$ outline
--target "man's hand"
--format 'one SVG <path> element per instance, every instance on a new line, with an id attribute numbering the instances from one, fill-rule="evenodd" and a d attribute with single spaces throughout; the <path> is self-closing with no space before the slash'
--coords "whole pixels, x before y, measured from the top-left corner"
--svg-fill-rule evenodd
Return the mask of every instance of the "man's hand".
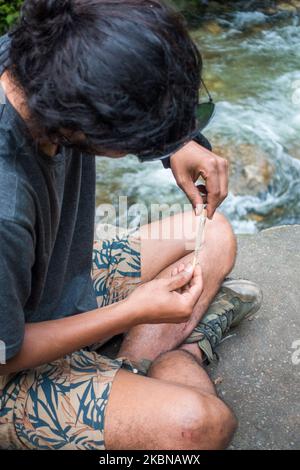
<path id="1" fill-rule="evenodd" d="M 201 294 L 203 287 L 201 270 L 198 266 L 194 272 L 191 265 L 189 270 L 174 274 L 167 279 L 158 279 L 142 285 L 135 290 L 128 298 L 107 306 L 90 311 L 54 320 L 26 324 L 23 343 L 19 352 L 5 364 L 0 366 L 0 376 L 16 373 L 22 370 L 32 369 L 42 364 L 46 364 L 89 345 L 96 343 L 102 340 L 125 332 L 137 324 L 148 323 L 179 323 L 187 321 L 191 316 L 193 309 Z"/>
<path id="2" fill-rule="evenodd" d="M 192 265 L 188 264 L 184 269 L 168 278 L 155 279 L 140 286 L 134 290 L 127 300 L 135 317 L 137 324 L 146 323 L 150 324 L 167 323 L 182 323 L 188 321 L 192 315 L 193 309 L 199 298 L 203 289 L 203 284 L 201 268 L 197 265 L 194 271 Z"/>
<path id="3" fill-rule="evenodd" d="M 193 141 L 191 141 L 171 157 L 171 169 L 178 185 L 185 193 L 196 210 L 199 204 L 207 203 L 207 212 L 208 218 L 212 218 L 215 211 L 227 196 L 228 192 L 228 164 L 227 160 L 216 155 Z M 206 181 L 207 200 L 203 201 L 198 188 L 195 184 L 200 176 Z"/>

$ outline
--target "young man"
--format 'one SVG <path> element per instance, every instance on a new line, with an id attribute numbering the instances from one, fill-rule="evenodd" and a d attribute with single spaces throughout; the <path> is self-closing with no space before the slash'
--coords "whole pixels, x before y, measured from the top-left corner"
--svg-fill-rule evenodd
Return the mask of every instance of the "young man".
<path id="1" fill-rule="evenodd" d="M 227 163 L 194 141 L 196 125 L 195 118 L 201 71 L 201 59 L 179 16 L 161 2 L 154 0 L 25 0 L 20 22 L 12 34 L 1 39 L 1 82 L 4 93 L 0 125 L 0 292 L 0 339 L 5 346 L 6 364 L 0 365 L 0 447 L 28 449 L 220 449 L 228 445 L 237 425 L 233 413 L 216 395 L 214 387 L 201 363 L 214 358 L 214 349 L 228 330 L 260 306 L 260 290 L 252 282 L 227 280 L 220 286 L 235 263 L 236 242 L 229 223 L 215 211 L 227 194 Z M 199 268 L 192 269 L 193 253 L 186 250 L 186 240 L 163 236 L 170 219 L 142 227 L 138 235 L 94 242 L 95 182 L 95 155 L 122 156 L 133 152 L 143 158 L 166 155 L 176 180 L 195 206 L 202 201 L 195 184 L 200 174 L 206 179 L 208 220 Z M 91 351 L 92 347 L 119 333 L 127 333 L 118 356 L 114 361 Z M 186 227 L 193 227 L 193 212 L 185 218 Z M 171 225 L 174 231 L 181 217 L 173 216 Z M 148 238 L 153 231 L 161 233 L 158 239 Z"/>

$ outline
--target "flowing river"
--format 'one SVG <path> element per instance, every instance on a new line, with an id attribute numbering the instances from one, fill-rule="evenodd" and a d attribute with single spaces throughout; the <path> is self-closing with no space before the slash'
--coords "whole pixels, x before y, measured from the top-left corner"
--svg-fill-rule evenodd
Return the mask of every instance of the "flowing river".
<path id="1" fill-rule="evenodd" d="M 274 225 L 300 223 L 300 149 L 299 145 L 300 121 L 300 22 L 297 13 L 269 14 L 258 11 L 237 11 L 233 13 L 222 13 L 217 19 L 208 15 L 192 32 L 204 58 L 204 78 L 217 104 L 216 115 L 204 133 L 210 140 L 216 153 L 228 158 L 231 164 L 230 193 L 220 209 L 231 221 L 237 233 L 255 232 Z M 176 185 L 171 172 L 163 169 L 160 162 L 140 164 L 134 156 L 118 160 L 97 158 L 97 204 L 110 203 L 117 204 L 119 196 L 127 196 L 129 205 L 141 202 L 149 207 L 151 203 L 162 204 L 187 203 L 186 197 Z"/>

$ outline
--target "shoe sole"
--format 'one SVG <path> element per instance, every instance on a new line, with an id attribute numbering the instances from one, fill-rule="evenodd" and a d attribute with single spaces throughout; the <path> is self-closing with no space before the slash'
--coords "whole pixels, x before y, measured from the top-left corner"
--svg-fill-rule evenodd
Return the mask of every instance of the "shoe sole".
<path id="1" fill-rule="evenodd" d="M 232 322 L 232 327 L 237 326 L 241 321 L 250 317 L 256 313 L 260 308 L 262 304 L 263 300 L 263 293 L 259 286 L 253 282 L 243 279 L 228 279 L 223 282 L 222 287 L 230 290 L 234 294 L 238 296 L 242 301 L 249 302 L 253 302 L 253 306 L 246 315 L 241 318 L 237 323 Z"/>

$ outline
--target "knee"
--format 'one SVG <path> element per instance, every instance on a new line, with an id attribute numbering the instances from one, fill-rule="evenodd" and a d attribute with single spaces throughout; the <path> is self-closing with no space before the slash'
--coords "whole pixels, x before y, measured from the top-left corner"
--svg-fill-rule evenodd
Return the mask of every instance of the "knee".
<path id="1" fill-rule="evenodd" d="M 234 265 L 237 253 L 237 241 L 231 225 L 227 218 L 223 214 L 216 212 L 212 220 L 208 222 L 208 229 L 210 233 L 210 238 L 211 236 L 223 252 L 221 253 L 226 255 L 227 266 L 226 267 L 230 272 Z"/>
<path id="2" fill-rule="evenodd" d="M 212 228 L 217 235 L 231 250 L 235 252 L 236 250 L 236 237 L 233 231 L 232 225 L 231 224 L 227 218 L 222 214 L 220 212 L 216 212 L 211 222 Z"/>
<path id="3" fill-rule="evenodd" d="M 179 422 L 177 423 L 178 433 L 181 439 L 181 449 L 190 450 L 196 449 L 201 450 L 211 450 L 226 449 L 231 441 L 237 427 L 237 421 L 234 415 L 227 405 L 218 398 L 213 396 L 204 396 L 192 391 L 188 400 L 182 410 Z"/>

